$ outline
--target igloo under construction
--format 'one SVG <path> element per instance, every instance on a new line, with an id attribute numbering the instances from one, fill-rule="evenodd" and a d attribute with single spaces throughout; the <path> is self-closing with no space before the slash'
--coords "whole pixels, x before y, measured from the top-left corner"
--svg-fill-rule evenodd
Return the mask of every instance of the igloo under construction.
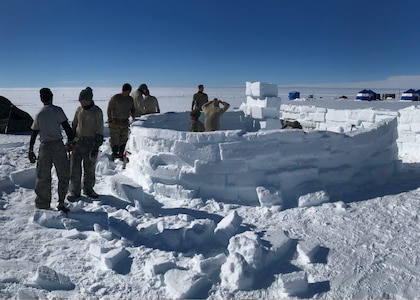
<path id="1" fill-rule="evenodd" d="M 311 205 L 338 199 L 341 195 L 363 189 L 368 186 L 385 184 L 395 171 L 398 162 L 397 131 L 397 118 L 390 116 L 370 125 L 369 128 L 358 126 L 351 127 L 351 131 L 338 130 L 338 132 L 314 129 L 281 129 L 281 100 L 277 94 L 277 84 L 247 83 L 246 100 L 238 110 L 225 112 L 221 120 L 221 130 L 212 132 L 189 132 L 189 112 L 157 114 L 143 116 L 132 123 L 130 136 L 127 147 L 131 153 L 130 160 L 126 171 L 147 191 L 165 196 L 184 198 L 200 197 L 206 199 L 213 198 L 220 202 L 267 206 L 278 205 L 284 208 Z"/>

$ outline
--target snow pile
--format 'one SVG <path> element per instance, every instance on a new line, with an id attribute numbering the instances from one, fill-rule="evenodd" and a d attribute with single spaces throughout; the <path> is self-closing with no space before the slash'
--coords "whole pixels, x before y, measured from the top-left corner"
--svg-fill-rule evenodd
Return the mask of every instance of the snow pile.
<path id="1" fill-rule="evenodd" d="M 53 211 L 35 210 L 33 222 L 41 226 L 63 230 L 63 237 L 76 242 L 83 239 L 86 232 L 96 233 L 97 238 L 87 240 L 89 254 L 99 270 L 111 270 L 118 274 L 124 275 L 133 272 L 133 249 L 140 246 L 157 249 L 146 262 L 144 268 L 145 275 L 150 280 L 163 280 L 167 296 L 173 298 L 205 298 L 213 286 L 219 284 L 225 291 L 252 290 L 264 284 L 266 280 L 279 272 L 277 268 L 286 267 L 293 263 L 292 258 L 298 256 L 297 240 L 292 240 L 281 230 L 262 232 L 253 231 L 245 224 L 237 211 L 233 210 L 224 217 L 216 219 L 209 214 L 203 218 L 195 218 L 188 214 L 180 214 L 157 217 L 135 209 L 136 200 L 141 205 L 148 206 L 147 202 L 140 200 L 145 198 L 140 188 L 130 196 L 124 195 L 124 199 L 119 199 L 120 203 L 127 202 L 127 207 L 117 209 L 118 205 L 108 206 L 105 199 L 94 203 L 82 201 L 74 205 L 68 216 Z M 70 290 L 75 288 L 69 277 L 59 273 L 48 267 L 42 266 L 38 268 L 32 287 L 50 290 Z M 308 278 L 304 271 L 277 277 L 276 284 L 281 284 L 284 295 L 300 295 L 307 292 Z M 119 185 L 116 180 L 112 186 L 112 195 L 120 194 L 124 187 L 130 185 L 130 179 L 116 173 Z M 180 264 L 180 261 L 167 255 L 174 251 L 180 253 L 187 253 L 195 256 L 187 265 Z M 149 211 L 164 212 L 157 204 L 154 208 L 149 206 Z M 94 217 L 98 213 L 106 216 L 107 222 L 103 223 L 102 218 Z M 313 255 L 322 246 L 314 244 Z M 71 228 L 64 224 L 78 224 Z M 98 237 L 103 241 L 97 244 Z M 83 214 L 90 216 L 81 218 Z"/>

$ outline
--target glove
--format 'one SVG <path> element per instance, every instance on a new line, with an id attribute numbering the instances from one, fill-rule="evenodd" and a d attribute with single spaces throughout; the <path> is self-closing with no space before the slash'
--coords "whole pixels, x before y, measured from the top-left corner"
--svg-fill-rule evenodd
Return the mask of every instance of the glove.
<path id="1" fill-rule="evenodd" d="M 29 150 L 28 157 L 28 158 L 31 163 L 35 163 L 37 159 L 37 158 L 35 154 L 32 150 Z"/>
<path id="2" fill-rule="evenodd" d="M 92 161 L 96 161 L 96 160 L 98 156 L 98 150 L 92 150 L 89 154 L 89 159 Z"/>
<path id="3" fill-rule="evenodd" d="M 68 152 L 72 152 L 74 149 L 74 144 L 73 142 L 69 142 L 64 146 L 66 147 L 66 151 Z"/>
<path id="4" fill-rule="evenodd" d="M 99 148 L 103 143 L 104 136 L 99 134 L 95 134 L 95 138 L 94 147 L 95 149 L 99 149 Z"/>

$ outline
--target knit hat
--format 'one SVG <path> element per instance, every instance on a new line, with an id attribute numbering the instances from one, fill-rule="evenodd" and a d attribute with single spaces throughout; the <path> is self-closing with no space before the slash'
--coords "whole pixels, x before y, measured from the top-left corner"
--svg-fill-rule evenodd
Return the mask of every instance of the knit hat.
<path id="1" fill-rule="evenodd" d="M 138 90 L 148 89 L 148 86 L 145 84 L 143 83 L 139 86 Z"/>
<path id="2" fill-rule="evenodd" d="M 53 96 L 53 94 L 49 88 L 44 88 L 40 89 L 40 97 L 42 102 L 45 103 L 46 103 L 52 100 Z"/>
<path id="3" fill-rule="evenodd" d="M 93 98 L 93 92 L 91 88 L 90 87 L 86 87 L 88 88 L 82 90 L 80 93 L 79 97 L 79 101 L 82 100 L 92 100 Z"/>

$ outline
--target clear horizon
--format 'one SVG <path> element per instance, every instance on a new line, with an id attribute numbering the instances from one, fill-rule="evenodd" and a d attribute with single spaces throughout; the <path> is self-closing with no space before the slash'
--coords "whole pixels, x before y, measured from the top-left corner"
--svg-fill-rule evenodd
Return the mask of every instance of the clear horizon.
<path id="1" fill-rule="evenodd" d="M 417 24 L 420 2 L 413 0 L 380 3 L 358 0 L 348 2 L 332 0 L 312 1 L 245 0 L 240 2 L 214 0 L 173 2 L 165 0 L 145 1 L 130 0 L 119 2 L 109 0 L 97 1 L 66 0 L 60 1 L 3 0 L 0 5 L 0 34 L 2 41 L 0 52 L 0 87 L 120 86 L 125 82 L 130 82 L 133 86 L 145 82 L 151 86 L 196 86 L 201 83 L 207 86 L 242 86 L 247 81 L 259 81 L 275 83 L 283 86 L 346 85 L 350 83 L 385 81 L 392 77 L 420 76 L 418 53 Z"/>
<path id="2" fill-rule="evenodd" d="M 315 88 L 348 89 L 420 89 L 420 75 L 412 75 L 408 76 L 394 76 L 381 80 L 361 82 L 322 83 L 306 83 L 280 84 L 272 81 L 254 80 L 257 81 L 277 84 L 279 88 Z M 17 89 L 38 89 L 45 87 L 60 89 L 73 89 L 80 88 L 82 89 L 88 86 L 99 88 L 113 88 L 117 91 L 119 90 L 124 82 L 120 84 L 106 85 L 102 85 L 92 84 L 88 81 L 85 85 L 46 85 L 11 86 L 0 86 L 0 90 Z M 207 88 L 245 88 L 246 82 L 245 80 L 242 84 L 227 84 L 211 85 L 203 84 Z M 149 85 L 149 87 L 158 88 L 177 88 L 196 89 L 197 85 Z M 132 85 L 133 89 L 136 89 L 140 83 L 134 82 L 128 82 Z"/>

